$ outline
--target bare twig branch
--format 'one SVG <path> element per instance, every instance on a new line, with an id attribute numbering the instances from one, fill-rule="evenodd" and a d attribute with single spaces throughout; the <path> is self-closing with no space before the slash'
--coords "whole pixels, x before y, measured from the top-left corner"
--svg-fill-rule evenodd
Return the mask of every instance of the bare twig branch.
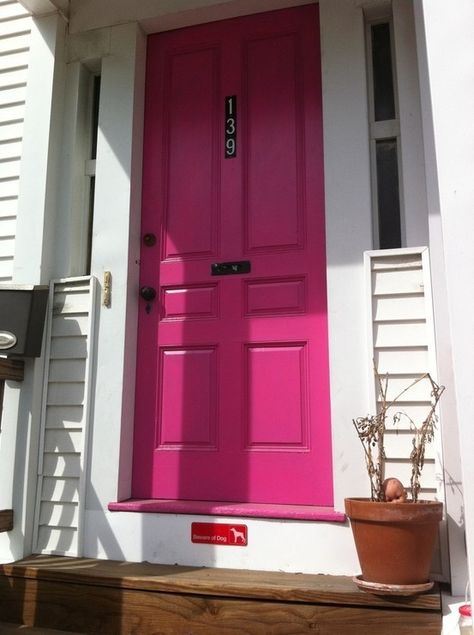
<path id="1" fill-rule="evenodd" d="M 420 480 L 424 462 L 426 445 L 433 440 L 437 418 L 435 413 L 438 402 L 444 390 L 444 386 L 439 386 L 427 372 L 414 380 L 400 392 L 394 399 L 388 400 L 388 393 L 389 375 L 381 376 L 374 363 L 374 371 L 378 392 L 379 411 L 377 415 L 356 418 L 353 422 L 364 450 L 366 465 L 371 487 L 371 500 L 384 500 L 383 485 L 385 477 L 385 462 L 386 456 L 384 446 L 386 426 L 389 409 L 393 408 L 406 392 L 423 380 L 427 379 L 431 385 L 431 403 L 426 417 L 419 427 L 405 412 L 397 412 L 392 416 L 393 424 L 397 425 L 402 417 L 406 417 L 410 424 L 410 429 L 413 433 L 412 450 L 409 458 L 412 466 L 410 484 L 411 488 L 412 500 L 417 502 L 420 489 Z"/>

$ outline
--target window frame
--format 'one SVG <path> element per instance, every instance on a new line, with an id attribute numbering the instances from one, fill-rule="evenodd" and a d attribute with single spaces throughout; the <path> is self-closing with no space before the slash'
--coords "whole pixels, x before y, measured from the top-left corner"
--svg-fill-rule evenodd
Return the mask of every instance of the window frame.
<path id="1" fill-rule="evenodd" d="M 393 17 L 388 10 L 381 15 L 373 16 L 365 14 L 365 32 L 366 54 L 369 137 L 371 188 L 372 214 L 372 237 L 374 249 L 380 249 L 380 234 L 376 147 L 377 141 L 395 139 L 397 152 L 399 207 L 400 237 L 401 237 L 400 248 L 406 246 L 406 231 L 403 198 L 403 190 L 401 152 L 401 134 L 398 91 L 397 71 Z M 372 27 L 378 24 L 389 24 L 392 67 L 392 76 L 395 114 L 395 119 L 375 121 L 374 86 L 374 79 L 372 55 Z"/>

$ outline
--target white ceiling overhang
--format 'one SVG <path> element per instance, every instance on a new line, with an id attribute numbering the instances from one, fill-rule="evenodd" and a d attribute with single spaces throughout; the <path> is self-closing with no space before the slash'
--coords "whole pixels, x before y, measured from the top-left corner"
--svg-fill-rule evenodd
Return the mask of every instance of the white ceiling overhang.
<path id="1" fill-rule="evenodd" d="M 67 20 L 69 17 L 70 4 L 69 0 L 19 0 L 20 4 L 34 16 L 42 16 L 58 12 L 59 11 Z"/>
<path id="2" fill-rule="evenodd" d="M 211 21 L 305 4 L 314 0 L 120 0 L 18 0 L 32 14 L 37 17 L 59 12 L 69 21 L 69 33 L 78 33 L 131 22 L 138 22 L 146 32 L 161 31 Z"/>

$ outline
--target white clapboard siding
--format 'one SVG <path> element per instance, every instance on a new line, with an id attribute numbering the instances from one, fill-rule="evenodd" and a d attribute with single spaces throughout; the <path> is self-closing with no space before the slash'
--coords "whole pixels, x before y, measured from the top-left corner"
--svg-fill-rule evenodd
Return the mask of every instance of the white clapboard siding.
<path id="1" fill-rule="evenodd" d="M 374 361 L 380 374 L 389 376 L 387 395 L 390 400 L 396 397 L 416 379 L 429 372 L 436 381 L 437 377 L 432 298 L 428 248 L 384 250 L 366 252 L 365 257 L 367 288 L 369 354 L 371 368 Z M 418 425 L 426 418 L 430 408 L 430 383 L 425 379 L 403 393 L 396 406 L 388 410 L 388 431 L 385 442 L 387 460 L 385 475 L 399 478 L 408 490 L 410 485 L 411 466 L 409 461 L 413 436 L 409 431 L 413 424 Z M 435 442 L 426 447 L 424 467 L 421 480 L 421 497 L 434 498 L 444 500 L 441 442 L 438 422 Z M 433 562 L 433 575 L 441 580 L 448 580 L 446 531 L 443 526 L 440 537 L 440 550 Z M 372 407 L 374 411 L 379 407 L 380 397 L 374 380 L 372 384 Z M 397 424 L 392 427 L 393 415 L 400 412 L 404 413 Z"/>
<path id="2" fill-rule="evenodd" d="M 10 176 L 5 178 L 0 178 L 0 188 L 2 195 L 6 198 L 17 198 L 19 190 L 19 176 L 12 177 Z M 1 141 L 1 133 L 4 128 L 3 126 L 0 126 L 0 143 Z"/>
<path id="3" fill-rule="evenodd" d="M 408 457 L 410 454 L 413 447 L 412 443 L 413 437 L 409 426 L 405 426 L 403 430 L 400 430 L 398 426 L 396 431 L 389 430 L 385 437 L 385 448 L 387 457 Z M 425 453 L 425 459 L 436 460 L 436 451 L 433 445 L 429 444 L 426 448 Z M 428 476 L 428 472 L 424 472 L 425 482 Z"/>
<path id="4" fill-rule="evenodd" d="M 38 484 L 35 521 L 34 552 L 41 553 L 71 555 L 80 555 L 82 542 L 82 527 L 87 453 L 91 387 L 90 382 L 96 290 L 96 281 L 92 276 L 53 281 L 50 286 L 46 346 Z"/>
<path id="5" fill-rule="evenodd" d="M 13 86 L 3 85 L 0 91 L 0 108 L 9 108 L 12 104 L 17 105 L 23 105 L 25 101 L 26 97 L 26 85 L 17 85 Z"/>
<path id="6" fill-rule="evenodd" d="M 5 258 L 9 256 L 13 253 L 14 249 L 14 243 L 13 239 L 9 236 L 5 236 L 0 238 L 0 258 Z"/>
<path id="7" fill-rule="evenodd" d="M 2 125 L 9 123 L 14 123 L 22 120 L 24 114 L 23 105 L 21 102 L 19 103 L 6 102 L 1 108 L 2 120 Z M 2 59 L 0 54 L 0 61 Z"/>
<path id="8" fill-rule="evenodd" d="M 19 187 L 20 166 L 29 54 L 31 25 L 31 19 L 28 13 L 18 1 L 0 1 L 0 284 L 12 282 L 15 245 L 17 206 Z"/>
<path id="9" fill-rule="evenodd" d="M 22 31 L 22 26 L 16 22 L 14 26 L 14 31 L 7 36 L 3 36 L 0 40 L 0 55 L 7 54 L 14 54 L 18 52 L 24 52 L 29 49 L 30 41 L 30 32 L 28 27 Z"/>
<path id="10" fill-rule="evenodd" d="M 16 0 L 7 1 L 3 0 L 0 4 L 0 22 L 8 22 L 12 20 L 20 20 L 26 15 L 28 15 L 28 13 L 20 3 L 16 2 Z"/>
<path id="11" fill-rule="evenodd" d="M 36 553 L 42 553 L 65 554 L 71 554 L 75 555 L 79 550 L 78 541 L 78 532 L 76 528 L 61 527 L 57 528 L 53 528 L 48 525 L 40 525 L 37 533 L 36 546 Z M 51 545 L 55 545 L 52 550 Z"/>
<path id="12" fill-rule="evenodd" d="M 2 169 L 2 173 L 5 179 L 11 179 L 18 178 L 18 174 L 20 162 L 20 157 L 13 157 L 8 156 L 1 164 Z"/>

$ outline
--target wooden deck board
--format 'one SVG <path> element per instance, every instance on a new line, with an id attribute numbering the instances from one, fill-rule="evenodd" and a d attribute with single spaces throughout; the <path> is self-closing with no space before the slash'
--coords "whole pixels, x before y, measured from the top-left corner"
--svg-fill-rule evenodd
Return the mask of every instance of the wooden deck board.
<path id="1" fill-rule="evenodd" d="M 356 635 L 408 635 L 415 632 L 427 635 L 439 635 L 441 628 L 440 593 L 435 592 L 412 598 L 383 598 L 360 591 L 350 578 L 335 576 L 279 573 L 133 563 L 50 556 L 33 556 L 15 563 L 0 566 L 0 620 L 76 633 L 126 635 L 282 635 L 312 634 L 341 635 L 348 633 Z"/>
<path id="2" fill-rule="evenodd" d="M 438 635 L 440 631 L 440 618 L 431 612 L 387 609 L 376 610 L 358 607 L 250 600 L 235 598 L 219 598 L 186 594 L 175 594 L 124 589 L 120 591 L 106 587 L 91 588 L 85 585 L 25 579 L 17 581 L 16 592 L 17 601 L 10 601 L 1 609 L 2 619 L 22 620 L 25 624 L 92 634 L 96 633 L 116 635 L 136 633 L 142 635 L 154 633 L 174 635 L 182 634 L 205 635 L 286 635 L 324 633 L 329 635 L 358 634 L 408 635 L 415 632 Z"/>
<path id="3" fill-rule="evenodd" d="M 440 595 L 437 591 L 410 597 L 385 597 L 373 595 L 360 590 L 349 577 L 217 568 L 191 567 L 145 563 L 134 563 L 106 560 L 49 556 L 31 556 L 15 563 L 0 566 L 0 574 L 17 577 L 102 586 L 148 591 L 159 591 L 173 593 L 196 593 L 204 595 L 276 600 L 291 602 L 304 602 L 361 606 L 408 608 L 412 610 L 441 610 Z"/>
<path id="4" fill-rule="evenodd" d="M 86 635 L 82 633 L 67 631 L 62 631 L 55 629 L 48 629 L 41 627 L 39 628 L 27 626 L 20 624 L 16 624 L 0 622 L 0 635 Z"/>

